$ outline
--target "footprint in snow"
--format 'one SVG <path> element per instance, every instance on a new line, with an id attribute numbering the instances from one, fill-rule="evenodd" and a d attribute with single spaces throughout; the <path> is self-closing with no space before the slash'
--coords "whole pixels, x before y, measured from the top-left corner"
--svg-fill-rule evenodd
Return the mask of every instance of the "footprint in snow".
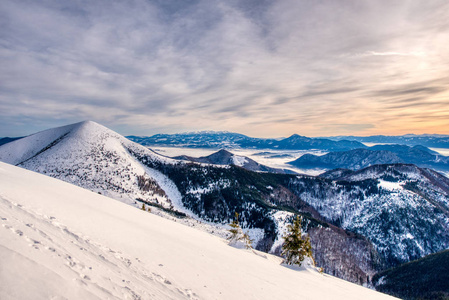
<path id="1" fill-rule="evenodd" d="M 56 249 L 52 247 L 45 247 L 46 250 L 47 248 L 47 250 L 52 252 L 56 252 Z"/>
<path id="2" fill-rule="evenodd" d="M 90 282 L 91 278 L 87 275 L 83 274 L 80 274 L 80 276 L 82 279 L 89 280 Z"/>

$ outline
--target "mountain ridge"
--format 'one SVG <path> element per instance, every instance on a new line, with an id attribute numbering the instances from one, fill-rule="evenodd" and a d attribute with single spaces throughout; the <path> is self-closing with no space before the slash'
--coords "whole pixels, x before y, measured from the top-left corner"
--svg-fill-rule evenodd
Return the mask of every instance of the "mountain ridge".
<path id="1" fill-rule="evenodd" d="M 445 148 L 449 148 L 449 135 L 441 134 L 404 134 L 406 135 L 391 136 L 385 135 L 363 136 L 344 136 L 324 137 L 333 140 L 349 140 L 356 141 L 364 143 L 376 143 L 380 144 L 384 143 L 395 144 L 403 144 L 411 146 L 420 145 L 428 147 Z"/>
<path id="2" fill-rule="evenodd" d="M 231 143 L 235 139 L 240 140 L 247 139 L 245 147 L 261 147 L 263 141 L 267 141 L 268 147 L 272 147 L 273 142 L 291 139 L 298 139 L 303 138 L 313 140 L 328 140 L 338 142 L 342 141 L 351 142 L 383 144 L 398 144 L 412 146 L 422 145 L 426 147 L 449 148 L 449 135 L 443 134 L 416 134 L 394 135 L 349 136 L 304 137 L 298 134 L 293 134 L 288 137 L 270 138 L 259 138 L 249 137 L 243 134 L 226 131 L 221 131 L 204 130 L 170 134 L 156 134 L 151 136 L 139 135 L 141 136 L 133 135 L 126 136 L 128 139 L 146 146 L 150 145 L 183 146 L 193 147 L 220 148 L 230 145 L 236 147 L 240 147 L 239 143 Z M 203 141 L 198 143 L 190 143 L 191 139 L 201 137 L 201 136 L 218 137 L 212 144 Z M 22 137 L 4 137 L 0 139 L 0 145 L 5 144 Z M 178 139 L 189 139 L 189 143 L 183 143 Z M 357 148 L 353 146 L 343 147 L 347 150 Z M 169 138 L 174 139 L 165 143 Z M 352 144 L 359 146 L 361 144 Z"/>

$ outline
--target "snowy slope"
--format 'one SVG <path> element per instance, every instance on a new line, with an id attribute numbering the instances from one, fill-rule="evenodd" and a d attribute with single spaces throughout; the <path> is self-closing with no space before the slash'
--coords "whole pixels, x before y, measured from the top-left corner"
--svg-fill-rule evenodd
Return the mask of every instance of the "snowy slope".
<path id="1" fill-rule="evenodd" d="M 0 283 L 0 299 L 215 299 L 386 299 L 390 297 L 309 269 L 295 270 L 279 265 L 279 259 L 266 254 L 229 247 L 224 240 L 195 229 L 170 221 L 61 181 L 0 162 Z"/>
<path id="2" fill-rule="evenodd" d="M 161 174 L 144 166 L 133 157 L 130 152 L 145 154 L 147 158 L 155 160 L 168 162 L 173 161 L 159 155 L 144 147 L 132 142 L 103 126 L 91 121 L 87 121 L 62 127 L 46 130 L 7 144 L 0 147 L 0 161 L 16 165 L 63 180 L 108 196 L 129 204 L 134 204 L 136 199 L 142 199 L 148 202 L 156 202 L 166 207 L 173 205 L 176 209 L 185 212 L 181 204 L 180 196 L 173 184 Z M 151 187 L 146 190 L 139 187 L 139 182 Z"/>

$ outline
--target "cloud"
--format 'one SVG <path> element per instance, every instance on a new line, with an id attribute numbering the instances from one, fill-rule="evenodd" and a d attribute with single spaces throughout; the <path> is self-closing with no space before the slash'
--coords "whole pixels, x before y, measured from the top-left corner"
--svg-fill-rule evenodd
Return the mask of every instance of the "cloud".
<path id="1" fill-rule="evenodd" d="M 31 123 L 49 127 L 80 120 L 93 119 L 113 128 L 135 129 L 137 134 L 208 129 L 236 131 L 256 136 L 286 136 L 293 133 L 308 135 L 328 135 L 346 133 L 351 129 L 360 134 L 381 133 L 386 128 L 397 130 L 409 125 L 414 117 L 428 111 L 428 121 L 436 108 L 447 113 L 446 107 L 447 67 L 449 61 L 448 20 L 444 13 L 449 7 L 445 1 L 418 1 L 396 2 L 386 1 L 356 2 L 352 1 L 318 2 L 289 0 L 269 1 L 224 1 L 220 0 L 154 1 L 14 1 L 5 0 L 0 3 L 0 128 L 0 136 L 34 132 Z M 408 117 L 401 116 L 402 109 L 421 108 Z M 398 116 L 395 125 L 389 116 Z M 356 124 L 376 124 L 372 126 L 360 126 Z"/>
<path id="2" fill-rule="evenodd" d="M 418 99 L 424 97 L 433 96 L 441 93 L 449 89 L 447 85 L 449 82 L 449 80 L 445 80 L 440 82 L 415 82 L 414 84 L 400 85 L 396 85 L 395 88 L 383 89 L 375 91 L 371 93 L 372 96 L 383 97 L 388 98 L 388 101 L 392 101 L 391 97 L 392 98 L 399 96 L 404 96 L 408 98 L 406 99 L 392 100 L 395 102 L 409 101 L 409 96 L 415 96 L 410 99 Z"/>
<path id="3" fill-rule="evenodd" d="M 427 54 L 423 52 L 381 52 L 371 51 L 367 51 L 367 52 L 359 54 L 354 54 L 355 57 L 377 56 L 413 56 L 420 57 L 427 56 Z"/>

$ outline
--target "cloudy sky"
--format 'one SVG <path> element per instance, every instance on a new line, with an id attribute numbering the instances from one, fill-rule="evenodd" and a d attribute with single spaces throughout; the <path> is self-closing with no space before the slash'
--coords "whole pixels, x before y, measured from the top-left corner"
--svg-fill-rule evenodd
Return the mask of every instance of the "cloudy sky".
<path id="1" fill-rule="evenodd" d="M 145 135 L 203 130 L 225 130 L 257 137 L 281 137 L 296 133 L 309 136 L 426 133 L 449 133 L 449 2 L 434 0 L 341 0 L 337 1 L 303 0 L 131 0 L 127 1 L 99 0 L 48 1 L 2 0 L 0 4 L 0 136 L 18 136 L 49 128 L 91 119 L 124 134 Z"/>

